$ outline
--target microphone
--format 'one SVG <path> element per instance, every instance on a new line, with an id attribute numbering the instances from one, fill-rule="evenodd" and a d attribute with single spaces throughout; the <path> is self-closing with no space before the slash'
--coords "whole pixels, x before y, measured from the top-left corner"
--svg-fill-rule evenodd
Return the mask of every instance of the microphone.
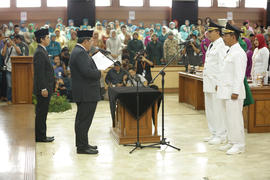
<path id="1" fill-rule="evenodd" d="M 136 81 L 142 85 L 144 87 L 145 87 L 142 81 L 141 80 L 140 76 L 137 74 L 135 76 L 135 81 Z"/>
<path id="2" fill-rule="evenodd" d="M 96 47 L 96 50 L 100 51 L 102 53 L 107 54 L 111 54 L 111 52 L 101 48 Z"/>

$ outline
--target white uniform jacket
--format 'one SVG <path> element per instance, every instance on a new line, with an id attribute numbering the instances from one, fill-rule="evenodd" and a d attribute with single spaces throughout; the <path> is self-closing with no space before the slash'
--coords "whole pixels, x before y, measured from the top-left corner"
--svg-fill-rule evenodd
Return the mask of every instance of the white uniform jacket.
<path id="1" fill-rule="evenodd" d="M 261 75 L 263 75 L 263 73 L 266 73 L 268 66 L 269 54 L 269 50 L 265 47 L 264 47 L 260 49 L 256 48 L 254 51 L 252 58 L 252 76 Z"/>
<path id="2" fill-rule="evenodd" d="M 218 77 L 219 81 L 218 80 L 217 98 L 222 99 L 231 99 L 231 95 L 234 94 L 239 94 L 238 99 L 245 99 L 246 95 L 245 92 L 244 81 L 245 73 L 247 62 L 247 58 L 246 54 L 242 48 L 240 47 L 239 43 L 237 43 L 230 47 L 230 48 L 223 61 L 223 65 L 222 65 L 220 73 Z"/>
<path id="3" fill-rule="evenodd" d="M 222 38 L 220 38 L 210 44 L 207 50 L 206 55 L 204 67 L 203 76 L 203 91 L 206 93 L 214 93 L 216 92 L 215 88 L 217 85 L 218 79 L 217 77 L 219 73 L 222 62 L 225 56 L 228 49 L 227 45 L 226 47 Z M 212 46 L 211 48 L 211 44 L 213 44 Z"/>

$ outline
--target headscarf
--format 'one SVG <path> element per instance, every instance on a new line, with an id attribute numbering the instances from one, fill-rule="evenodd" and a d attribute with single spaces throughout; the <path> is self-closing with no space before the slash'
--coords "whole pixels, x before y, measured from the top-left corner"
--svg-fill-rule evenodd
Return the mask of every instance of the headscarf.
<path id="1" fill-rule="evenodd" d="M 244 42 L 240 36 L 238 40 L 238 41 L 242 49 L 246 52 L 247 50 L 247 45 L 245 41 Z"/>
<path id="2" fill-rule="evenodd" d="M 180 28 L 181 39 L 182 38 L 184 40 L 186 40 L 189 36 L 188 32 L 183 29 L 187 26 L 186 25 L 182 25 Z"/>
<path id="3" fill-rule="evenodd" d="M 192 32 L 192 34 L 197 36 L 198 38 L 199 32 L 199 31 L 195 29 L 196 30 L 192 30 L 192 28 L 196 25 L 193 24 L 189 26 L 191 27 L 190 28 Z"/>
<path id="4" fill-rule="evenodd" d="M 260 49 L 264 47 L 267 47 L 265 39 L 263 35 L 264 34 L 257 34 L 256 37 L 258 39 L 259 43 L 258 49 Z"/>
<path id="5" fill-rule="evenodd" d="M 165 36 L 166 35 L 168 31 L 168 27 L 166 26 L 162 26 L 162 35 Z M 164 27 L 166 30 L 166 32 L 164 34 L 163 31 Z"/>
<path id="6" fill-rule="evenodd" d="M 116 30 L 114 29 L 113 28 L 110 32 L 110 38 L 114 40 L 118 39 L 117 38 L 117 34 Z M 112 34 L 114 31 L 116 34 L 116 35 L 113 39 Z"/>
<path id="7" fill-rule="evenodd" d="M 52 37 L 56 37 L 56 34 L 55 33 L 51 33 L 50 36 L 51 41 L 52 39 Z"/>
<path id="8" fill-rule="evenodd" d="M 30 25 L 32 28 L 33 29 L 28 31 L 30 32 L 34 32 L 35 31 L 33 23 L 31 23 L 27 26 L 29 27 Z"/>
<path id="9" fill-rule="evenodd" d="M 162 34 L 162 30 L 161 27 L 162 29 L 161 24 L 157 23 L 159 24 L 156 24 L 156 27 L 158 27 L 159 25 L 160 29 L 161 30 L 157 30 L 157 28 L 155 28 L 155 31 L 158 37 L 159 36 Z"/>
<path id="10" fill-rule="evenodd" d="M 172 23 L 174 26 L 175 29 L 175 23 L 174 22 L 170 22 L 169 25 L 169 29 L 172 29 L 170 27 Z"/>
<path id="11" fill-rule="evenodd" d="M 102 22 L 102 26 L 105 27 L 105 23 L 107 23 L 107 20 L 103 20 Z"/>
<path id="12" fill-rule="evenodd" d="M 144 38 L 150 35 L 150 29 L 148 28 L 146 28 L 144 32 Z"/>
<path id="13" fill-rule="evenodd" d="M 132 28 L 132 32 L 135 32 L 138 27 L 135 25 L 133 25 Z"/>
<path id="14" fill-rule="evenodd" d="M 141 30 L 144 30 L 145 28 L 144 27 L 144 23 L 142 22 L 138 23 L 143 26 L 138 28 Z"/>

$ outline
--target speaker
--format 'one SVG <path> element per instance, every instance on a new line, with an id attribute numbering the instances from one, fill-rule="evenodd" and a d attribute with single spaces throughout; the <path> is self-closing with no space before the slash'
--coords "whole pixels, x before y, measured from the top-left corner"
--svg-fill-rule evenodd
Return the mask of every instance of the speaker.
<path id="1" fill-rule="evenodd" d="M 270 0 L 268 0 L 267 3 L 267 7 L 266 11 L 267 17 L 267 26 L 270 26 Z"/>
<path id="2" fill-rule="evenodd" d="M 68 0 L 68 2 L 67 13 L 68 19 L 72 19 L 74 20 L 74 24 L 75 26 L 79 26 L 83 24 L 83 19 L 86 18 L 88 19 L 88 24 L 93 27 L 95 24 L 96 19 L 95 17 L 96 11 L 95 4 L 95 0 Z"/>
<path id="3" fill-rule="evenodd" d="M 185 20 L 189 20 L 190 22 L 190 24 L 195 24 L 197 23 L 198 15 L 198 0 L 173 0 L 172 3 L 172 20 L 178 20 L 180 27 L 183 23 L 184 25 Z"/>

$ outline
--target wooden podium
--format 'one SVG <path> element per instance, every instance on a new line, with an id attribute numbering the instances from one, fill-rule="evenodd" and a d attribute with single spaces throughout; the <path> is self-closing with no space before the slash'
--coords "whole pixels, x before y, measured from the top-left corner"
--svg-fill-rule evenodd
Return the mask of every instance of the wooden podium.
<path id="1" fill-rule="evenodd" d="M 11 57 L 12 69 L 12 103 L 15 104 L 32 104 L 32 100 L 33 82 L 33 57 L 27 56 L 18 56 L 14 57 Z"/>
<path id="2" fill-rule="evenodd" d="M 128 112 L 126 108 L 117 101 L 116 113 L 115 120 L 115 127 L 112 127 L 111 132 L 113 136 L 119 144 L 128 144 L 135 143 L 137 140 L 137 122 L 135 118 Z M 155 121 L 154 132 L 152 132 L 152 107 L 149 107 L 148 109 L 140 119 L 139 122 L 140 129 L 139 130 L 140 138 L 140 142 L 143 143 L 149 143 L 160 142 L 160 136 L 158 135 L 157 126 L 157 101 L 154 106 L 155 115 L 154 116 Z"/>

